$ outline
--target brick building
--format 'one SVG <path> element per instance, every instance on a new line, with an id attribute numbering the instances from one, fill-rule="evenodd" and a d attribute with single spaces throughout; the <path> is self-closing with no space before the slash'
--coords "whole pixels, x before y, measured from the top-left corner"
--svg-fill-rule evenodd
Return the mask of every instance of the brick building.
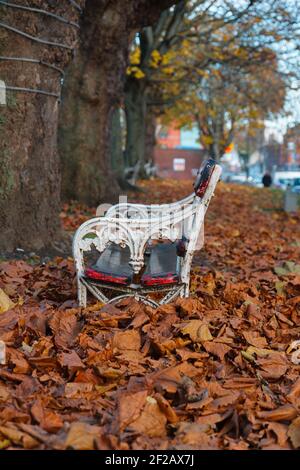
<path id="1" fill-rule="evenodd" d="M 190 179 L 195 177 L 197 171 L 205 157 L 205 152 L 199 142 L 199 136 L 198 129 L 195 127 L 191 129 L 181 129 L 161 127 L 158 133 L 157 139 L 157 143 L 154 154 L 154 160 L 157 170 L 157 175 L 164 178 L 185 179 Z"/>

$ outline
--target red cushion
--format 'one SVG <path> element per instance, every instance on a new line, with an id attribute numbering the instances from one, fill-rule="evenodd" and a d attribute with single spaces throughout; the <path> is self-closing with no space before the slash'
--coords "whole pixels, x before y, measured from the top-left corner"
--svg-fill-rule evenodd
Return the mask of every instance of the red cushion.
<path id="1" fill-rule="evenodd" d="M 146 286 L 156 285 L 175 284 L 179 282 L 179 278 L 178 274 L 174 273 L 163 273 L 154 275 L 147 274 L 149 275 L 143 275 L 141 279 L 141 283 Z"/>
<path id="2" fill-rule="evenodd" d="M 89 268 L 85 270 L 85 277 L 86 277 L 93 280 L 98 280 L 103 282 L 107 282 L 109 283 L 126 285 L 130 282 L 130 278 L 126 276 L 109 274 L 100 272 L 90 268 Z"/>

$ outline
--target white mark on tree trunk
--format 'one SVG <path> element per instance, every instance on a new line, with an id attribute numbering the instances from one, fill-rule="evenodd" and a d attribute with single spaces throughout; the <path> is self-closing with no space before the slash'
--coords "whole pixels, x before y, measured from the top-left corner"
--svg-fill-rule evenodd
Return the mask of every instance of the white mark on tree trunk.
<path id="1" fill-rule="evenodd" d="M 0 80 L 0 105 L 6 105 L 6 86 L 4 81 Z"/>

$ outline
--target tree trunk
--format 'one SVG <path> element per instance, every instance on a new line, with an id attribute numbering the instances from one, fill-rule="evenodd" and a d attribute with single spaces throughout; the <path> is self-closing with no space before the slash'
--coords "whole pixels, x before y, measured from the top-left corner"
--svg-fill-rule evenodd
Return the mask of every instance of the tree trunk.
<path id="1" fill-rule="evenodd" d="M 125 159 L 127 167 L 134 167 L 135 165 L 139 165 L 139 171 L 141 174 L 145 161 L 145 149 L 146 127 L 146 99 L 145 88 L 146 88 L 144 80 L 140 80 L 129 77 L 125 87 L 125 101 L 126 123 L 127 128 L 126 141 Z"/>
<path id="2" fill-rule="evenodd" d="M 111 130 L 111 151 L 110 149 L 111 157 L 111 165 L 113 170 L 117 176 L 118 182 L 122 188 L 124 173 L 124 160 L 122 140 L 123 140 L 122 136 L 121 115 L 121 107 L 114 110 L 112 117 Z"/>
<path id="3" fill-rule="evenodd" d="M 7 105 L 0 108 L 0 251 L 9 251 L 18 247 L 37 250 L 50 245 L 58 236 L 60 228 L 59 218 L 60 204 L 60 179 L 59 164 L 56 146 L 57 136 L 58 101 L 55 96 L 34 92 L 19 91 L 15 93 L 7 89 Z M 0 5 L 0 56 L 19 58 L 17 61 L 0 60 L 0 79 L 5 81 L 7 87 L 13 87 L 37 89 L 59 95 L 62 74 L 55 68 L 47 66 L 47 63 L 64 70 L 71 56 L 71 51 L 78 37 L 78 28 L 37 12 L 29 12 L 13 7 L 4 7 Z M 100 24 L 95 14 L 93 23 L 89 14 L 91 31 L 85 31 L 89 38 L 91 57 L 87 57 L 88 67 L 79 52 L 80 61 L 77 74 L 88 86 L 87 94 L 91 104 L 103 93 L 103 115 L 99 120 L 97 115 L 93 117 L 105 128 L 100 128 L 101 139 L 95 139 L 95 146 L 102 142 L 106 149 L 108 144 L 105 139 L 109 134 L 106 130 L 105 123 L 110 115 L 115 96 L 120 94 L 122 89 L 122 81 L 120 77 L 125 71 L 128 48 L 128 31 L 145 25 L 144 17 L 154 22 L 161 9 L 170 6 L 175 0 L 150 1 L 146 0 L 129 0 L 109 2 L 108 0 L 86 0 L 90 13 L 99 11 L 99 3 L 102 7 L 102 16 Z M 78 22 L 79 11 L 69 2 L 57 2 L 40 0 L 32 3 L 39 8 L 49 11 L 74 22 Z M 122 24 L 119 33 L 115 26 L 121 16 L 126 17 L 126 26 Z M 60 44 L 60 46 L 34 40 L 27 35 Z M 95 47 L 104 52 L 95 63 Z M 111 3 L 117 4 L 119 9 L 116 13 L 114 7 L 105 7 Z M 10 29 L 14 28 L 25 33 L 27 37 Z M 18 60 L 25 57 L 36 62 Z M 77 0 L 77 4 L 84 5 L 84 0 Z M 96 67 L 101 70 L 98 74 L 92 70 Z M 91 73 L 91 84 L 88 76 L 82 72 Z M 107 59 L 108 63 L 102 63 L 100 59 Z M 88 123 L 95 123 L 89 116 Z M 71 123 L 73 126 L 73 117 L 70 112 Z M 90 115 L 95 111 L 92 105 Z M 86 135 L 81 136 L 84 143 Z M 85 170 L 85 165 L 81 161 L 81 165 Z M 103 40 L 99 44 L 98 37 Z M 99 83 L 94 82 L 95 76 Z M 116 58 L 109 58 L 115 54 Z"/>
<path id="4" fill-rule="evenodd" d="M 177 1 L 171 0 L 154 1 L 144 0 L 118 0 L 110 1 L 88 0 L 81 25 L 81 43 L 77 56 L 68 71 L 63 89 L 63 105 L 60 119 L 59 140 L 59 148 L 63 170 L 62 192 L 64 199 L 75 199 L 90 205 L 96 205 L 100 202 L 114 202 L 119 194 L 118 172 L 113 171 L 111 164 L 111 132 L 112 112 L 121 102 L 128 58 L 129 38 L 135 28 L 144 26 L 146 22 L 155 21 L 162 10 Z"/>
<path id="5" fill-rule="evenodd" d="M 7 90 L 7 104 L 0 108 L 0 251 L 10 251 L 18 247 L 25 249 L 37 250 L 49 245 L 59 236 L 60 230 L 59 214 L 60 210 L 60 177 L 58 156 L 56 150 L 58 107 L 58 97 L 35 93 Z M 8 88 L 14 87 L 38 89 L 59 95 L 60 89 L 61 73 L 56 69 L 37 63 L 20 61 L 0 60 L 0 76 Z M 50 41 L 72 45 L 77 34 L 77 29 L 40 14 L 1 7 L 0 12 L 1 22 L 33 36 L 46 38 Z M 63 69 L 70 57 L 70 51 L 62 47 L 45 46 L 1 26 L 0 31 L 1 56 L 23 58 L 40 59 Z M 77 13 L 69 6 L 56 6 L 54 12 L 69 19 L 77 21 Z"/>
<path id="6" fill-rule="evenodd" d="M 62 161 L 62 194 L 64 199 L 74 199 L 92 206 L 104 202 L 114 202 L 120 190 L 111 166 L 110 152 L 111 132 L 111 122 L 113 115 L 113 109 L 118 105 L 122 90 L 122 78 L 125 73 L 127 60 L 128 32 L 126 18 L 126 13 L 122 13 L 120 1 L 113 2 L 106 7 L 104 3 L 97 0 L 91 0 L 87 4 L 81 27 L 81 44 L 77 56 L 68 71 L 63 89 L 62 111 L 60 117 L 59 142 L 59 149 Z"/>
<path id="7" fill-rule="evenodd" d="M 154 113 L 149 109 L 147 113 L 146 120 L 146 130 L 145 151 L 145 159 L 146 163 L 150 163 L 152 164 L 154 160 L 154 151 L 156 143 L 156 117 Z"/>

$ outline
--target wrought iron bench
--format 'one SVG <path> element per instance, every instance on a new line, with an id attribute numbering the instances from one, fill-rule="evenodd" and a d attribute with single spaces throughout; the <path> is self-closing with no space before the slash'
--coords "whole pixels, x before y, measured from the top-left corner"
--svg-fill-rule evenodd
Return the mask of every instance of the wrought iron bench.
<path id="1" fill-rule="evenodd" d="M 154 307 L 170 302 L 178 296 L 187 297 L 189 293 L 190 271 L 194 251 L 201 248 L 203 244 L 203 226 L 205 213 L 221 173 L 221 167 L 212 160 L 208 160 L 200 167 L 194 186 L 194 192 L 180 201 L 171 204 L 149 205 L 122 203 L 111 207 L 104 216 L 92 218 L 81 225 L 74 236 L 73 245 L 73 254 L 76 266 L 78 289 L 78 298 L 80 306 L 86 306 L 87 290 L 100 301 L 107 303 L 132 296 Z"/>

